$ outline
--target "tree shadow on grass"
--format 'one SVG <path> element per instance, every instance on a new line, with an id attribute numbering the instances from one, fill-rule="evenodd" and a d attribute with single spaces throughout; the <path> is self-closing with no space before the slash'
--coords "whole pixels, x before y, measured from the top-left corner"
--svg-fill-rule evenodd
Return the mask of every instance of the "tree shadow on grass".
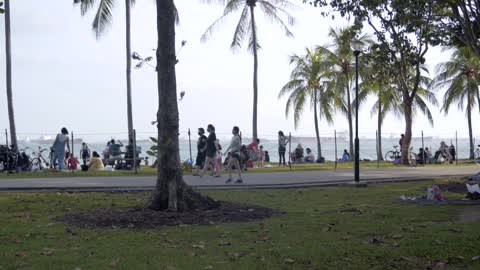
<path id="1" fill-rule="evenodd" d="M 89 211 L 69 213 L 54 219 L 57 221 L 63 222 L 71 226 L 86 228 L 154 228 L 166 226 L 173 226 L 185 224 L 198 225 L 205 225 L 221 223 L 240 222 L 246 222 L 263 219 L 284 214 L 285 212 L 265 207 L 228 202 L 221 201 L 219 207 L 212 209 L 182 212 L 164 211 L 155 211 L 141 206 L 126 208 L 102 208 Z"/>

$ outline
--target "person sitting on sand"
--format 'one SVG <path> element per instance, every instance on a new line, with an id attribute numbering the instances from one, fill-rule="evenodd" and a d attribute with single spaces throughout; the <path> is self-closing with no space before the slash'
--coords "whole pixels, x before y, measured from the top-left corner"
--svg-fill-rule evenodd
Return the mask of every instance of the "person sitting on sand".
<path id="1" fill-rule="evenodd" d="M 77 170 L 79 162 L 78 159 L 73 156 L 73 154 L 69 154 L 69 157 L 67 159 L 67 168 L 70 170 Z"/>
<path id="2" fill-rule="evenodd" d="M 304 155 L 304 150 L 301 144 L 298 144 L 295 150 L 294 159 L 296 164 L 297 163 L 302 162 Z"/>
<path id="3" fill-rule="evenodd" d="M 315 159 L 315 157 L 310 148 L 307 148 L 306 151 L 306 156 L 304 158 L 304 162 L 309 163 L 313 163 Z"/>
<path id="4" fill-rule="evenodd" d="M 101 159 L 100 160 L 100 155 L 95 151 L 93 151 L 92 156 L 92 157 L 90 160 L 88 167 L 88 171 L 103 171 L 104 169 L 104 165 Z"/>

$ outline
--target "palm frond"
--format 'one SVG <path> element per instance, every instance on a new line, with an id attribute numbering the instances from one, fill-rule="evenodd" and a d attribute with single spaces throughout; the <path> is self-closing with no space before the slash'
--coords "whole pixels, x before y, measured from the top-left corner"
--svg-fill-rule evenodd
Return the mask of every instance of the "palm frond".
<path id="1" fill-rule="evenodd" d="M 250 19 L 248 15 L 249 9 L 247 5 L 245 5 L 244 9 L 243 9 L 239 20 L 234 33 L 232 42 L 230 46 L 232 49 L 235 48 L 240 48 L 246 33 L 249 33 L 250 21 Z"/>
<path id="2" fill-rule="evenodd" d="M 262 10 L 264 15 L 273 22 L 274 22 L 280 25 L 284 32 L 287 37 L 293 37 L 293 33 L 291 32 L 287 26 L 283 21 L 278 15 L 279 13 L 283 13 L 287 18 L 288 24 L 292 25 L 295 24 L 295 18 L 289 14 L 289 13 L 282 9 L 271 4 L 271 3 L 262 0 L 257 2 Z"/>
<path id="3" fill-rule="evenodd" d="M 223 12 L 223 15 L 212 23 L 207 29 L 201 37 L 201 42 L 206 42 L 212 35 L 214 31 L 218 28 L 221 23 L 223 23 L 227 16 L 236 11 L 240 8 L 245 5 L 245 0 L 229 0 Z"/>
<path id="4" fill-rule="evenodd" d="M 96 38 L 99 39 L 104 32 L 110 25 L 112 21 L 112 10 L 114 6 L 115 0 L 98 0 L 100 1 L 98 7 L 97 12 L 92 23 L 92 28 L 96 35 Z"/>

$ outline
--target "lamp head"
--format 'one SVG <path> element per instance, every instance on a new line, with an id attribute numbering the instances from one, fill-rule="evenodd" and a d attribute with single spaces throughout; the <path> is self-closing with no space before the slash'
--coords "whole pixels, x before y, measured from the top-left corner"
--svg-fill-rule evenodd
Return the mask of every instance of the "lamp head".
<path id="1" fill-rule="evenodd" d="M 353 39 L 355 40 L 352 40 L 350 44 L 352 48 L 355 53 L 360 53 L 362 51 L 365 44 L 361 41 L 357 39 Z"/>

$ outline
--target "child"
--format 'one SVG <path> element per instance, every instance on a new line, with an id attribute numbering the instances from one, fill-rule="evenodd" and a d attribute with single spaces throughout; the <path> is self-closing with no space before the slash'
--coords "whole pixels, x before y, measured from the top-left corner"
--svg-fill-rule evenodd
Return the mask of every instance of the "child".
<path id="1" fill-rule="evenodd" d="M 257 165 L 255 165 L 259 168 L 263 168 L 264 166 L 265 152 L 263 150 L 263 145 L 260 145 L 257 153 Z"/>
<path id="2" fill-rule="evenodd" d="M 67 168 L 70 170 L 77 170 L 79 161 L 78 161 L 77 157 L 76 159 L 73 155 L 70 155 L 67 160 Z"/>
<path id="3" fill-rule="evenodd" d="M 145 166 L 148 167 L 149 166 L 149 162 L 148 157 L 145 157 Z"/>

